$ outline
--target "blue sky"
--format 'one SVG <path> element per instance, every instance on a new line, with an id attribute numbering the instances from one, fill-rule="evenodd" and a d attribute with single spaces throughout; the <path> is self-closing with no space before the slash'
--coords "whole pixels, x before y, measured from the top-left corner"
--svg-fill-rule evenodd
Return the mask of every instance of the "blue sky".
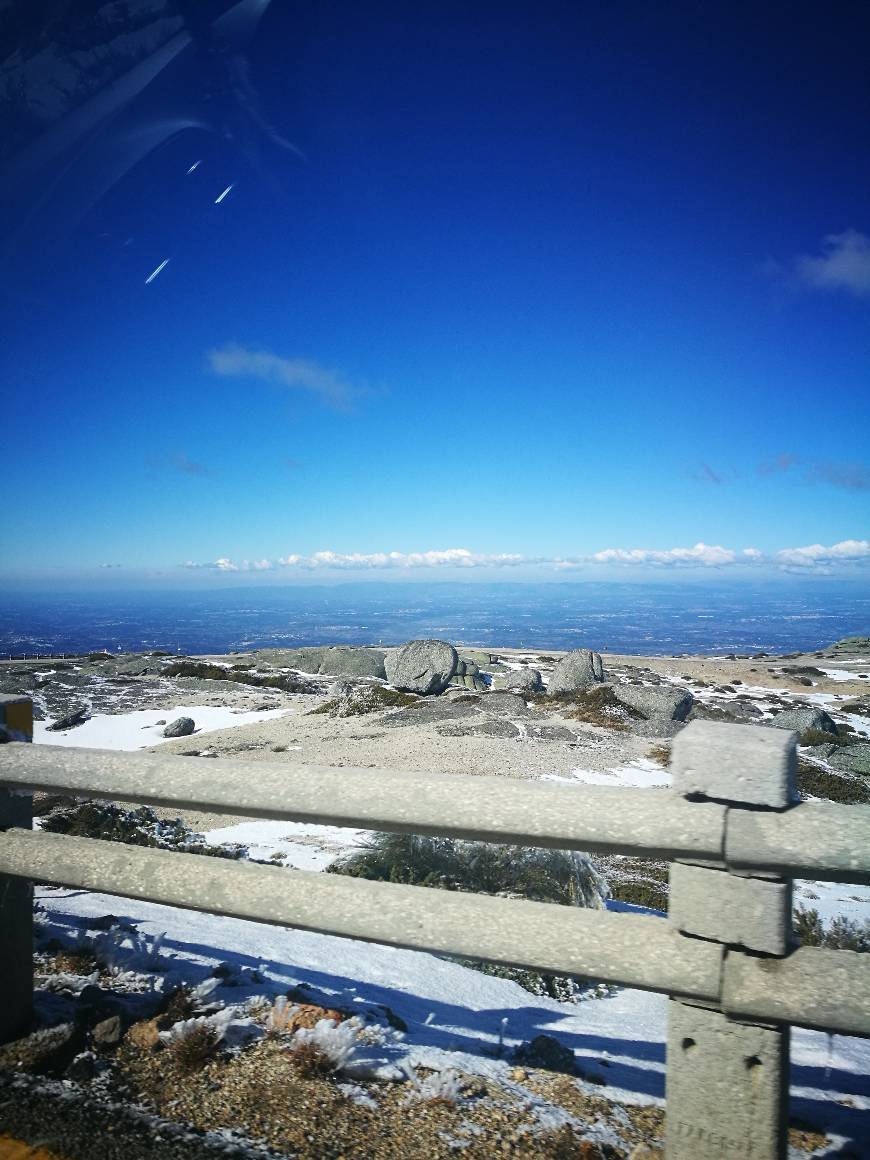
<path id="1" fill-rule="evenodd" d="M 858 581 L 870 565 L 870 222 L 869 83 L 863 55 L 870 19 L 865 5 L 535 3 L 314 4 L 268 6 L 243 58 L 259 100 L 257 121 L 245 116 L 247 97 L 219 88 L 190 45 L 106 126 L 69 170 L 53 162 L 25 193 L 37 210 L 7 221 L 3 287 L 6 444 L 2 461 L 4 495 L 24 496 L 26 515 L 4 521 L 4 578 L 225 584 L 242 571 L 264 583 L 357 577 L 618 578 L 654 574 L 833 574 Z M 148 131 L 162 142 L 72 217 L 77 172 L 96 188 L 118 146 Z"/>

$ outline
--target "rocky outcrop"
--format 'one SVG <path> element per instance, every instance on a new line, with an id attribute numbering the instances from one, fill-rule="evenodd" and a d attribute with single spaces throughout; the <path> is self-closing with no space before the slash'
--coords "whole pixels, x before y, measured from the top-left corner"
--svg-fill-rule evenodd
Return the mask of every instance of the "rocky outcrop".
<path id="1" fill-rule="evenodd" d="M 693 707 L 694 698 L 688 690 L 672 686 L 661 686 L 615 685 L 613 689 L 614 694 L 621 703 L 635 710 L 648 720 L 684 721 Z"/>
<path id="2" fill-rule="evenodd" d="M 450 685 L 461 687 L 473 691 L 485 691 L 488 687 L 487 683 L 480 674 L 480 669 L 474 661 L 464 657 L 459 657 L 455 671 L 450 681 Z"/>
<path id="3" fill-rule="evenodd" d="M 325 650 L 318 671 L 320 675 L 351 677 L 370 677 L 386 679 L 384 650 L 361 647 L 334 646 Z"/>
<path id="4" fill-rule="evenodd" d="M 515 691 L 522 693 L 535 693 L 543 691 L 543 683 L 540 671 L 534 668 L 526 667 L 495 676 L 493 682 L 493 688 Z"/>
<path id="5" fill-rule="evenodd" d="M 182 716 L 165 726 L 163 733 L 164 738 L 175 738 L 187 736 L 193 734 L 195 730 L 195 722 L 191 717 Z"/>
<path id="6" fill-rule="evenodd" d="M 600 654 L 587 649 L 578 649 L 569 653 L 557 662 L 553 670 L 548 689 L 549 694 L 575 691 L 587 688 L 604 679 L 603 665 Z"/>
<path id="7" fill-rule="evenodd" d="M 470 661 L 480 669 L 489 671 L 490 667 L 495 661 L 494 656 L 490 653 L 482 650 L 459 648 L 458 651 L 460 659 L 467 662 Z"/>
<path id="8" fill-rule="evenodd" d="M 801 733 L 807 730 L 819 731 L 836 735 L 837 730 L 835 722 L 824 710 L 811 706 L 788 709 L 776 714 L 768 724 L 778 728 L 793 730 Z"/>
<path id="9" fill-rule="evenodd" d="M 840 771 L 868 776 L 870 776 L 870 742 L 861 741 L 848 746 L 839 747 L 836 752 L 828 758 L 828 762 L 831 767 Z"/>
<path id="10" fill-rule="evenodd" d="M 385 665 L 387 680 L 397 688 L 425 695 L 442 692 L 448 685 L 457 668 L 458 656 L 455 649 L 446 642 L 438 640 L 414 640 L 400 647 L 386 657 Z"/>
<path id="11" fill-rule="evenodd" d="M 52 731 L 64 731 L 81 725 L 89 718 L 89 709 L 87 705 L 78 704 L 72 707 L 69 711 L 47 726 L 47 730 Z"/>
<path id="12" fill-rule="evenodd" d="M 708 720 L 729 723 L 764 724 L 762 711 L 755 705 L 750 702 L 735 699 L 718 705 L 702 704 L 696 701 L 688 715 L 687 720 Z"/>
<path id="13" fill-rule="evenodd" d="M 480 698 L 480 708 L 485 712 L 501 716 L 517 718 L 530 716 L 531 712 L 522 696 L 506 690 L 501 690 L 488 693 Z"/>

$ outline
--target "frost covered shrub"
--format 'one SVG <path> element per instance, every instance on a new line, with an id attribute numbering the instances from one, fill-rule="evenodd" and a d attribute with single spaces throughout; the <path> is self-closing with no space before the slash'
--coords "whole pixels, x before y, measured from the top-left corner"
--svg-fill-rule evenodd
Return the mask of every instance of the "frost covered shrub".
<path id="1" fill-rule="evenodd" d="M 821 947 L 840 950 L 850 950 L 862 953 L 870 953 L 870 920 L 853 920 L 841 915 L 834 917 L 826 928 L 816 909 L 804 909 L 799 906 L 794 911 L 793 925 L 796 936 L 803 945 Z"/>
<path id="2" fill-rule="evenodd" d="M 426 1102 L 454 1106 L 460 1102 L 462 1097 L 462 1089 L 459 1075 L 451 1068 L 443 1069 L 432 1073 L 421 1080 L 409 1066 L 405 1071 L 414 1088 L 414 1096 Z"/>
<path id="3" fill-rule="evenodd" d="M 289 1051 L 294 1065 L 306 1074 L 322 1075 L 344 1069 L 353 1061 L 357 1048 L 357 1035 L 360 1025 L 357 1019 L 350 1019 L 338 1024 L 332 1019 L 322 1019 L 312 1028 L 301 1028 L 295 1032 Z"/>
<path id="4" fill-rule="evenodd" d="M 130 811 L 109 802 L 84 801 L 69 807 L 54 810 L 42 819 L 41 828 L 46 831 L 120 842 L 127 844 L 235 859 L 242 857 L 247 852 L 244 846 L 213 846 L 206 843 L 202 837 L 184 825 L 180 819 L 161 819 L 151 807 L 141 806 Z"/>
<path id="5" fill-rule="evenodd" d="M 337 860 L 327 871 L 363 878 L 494 895 L 507 894 L 533 900 L 588 907 L 603 907 L 609 892 L 605 882 L 585 853 L 398 834 L 378 833 L 360 850 Z"/>

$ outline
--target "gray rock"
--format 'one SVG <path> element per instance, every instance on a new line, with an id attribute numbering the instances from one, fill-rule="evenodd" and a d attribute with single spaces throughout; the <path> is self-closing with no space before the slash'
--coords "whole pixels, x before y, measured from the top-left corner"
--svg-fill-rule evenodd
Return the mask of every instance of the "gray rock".
<path id="1" fill-rule="evenodd" d="M 326 646 L 295 649 L 266 649 L 258 650 L 252 655 L 258 662 L 264 662 L 279 668 L 290 668 L 310 674 L 317 674 L 326 654 L 330 649 Z"/>
<path id="2" fill-rule="evenodd" d="M 498 716 L 519 717 L 528 717 L 532 713 L 523 697 L 513 692 L 502 690 L 498 690 L 486 694 L 480 698 L 480 707 L 485 713 L 494 714 Z"/>
<path id="3" fill-rule="evenodd" d="M 322 658 L 318 671 L 320 675 L 386 678 L 384 662 L 386 652 L 377 649 L 336 646 L 327 649 Z"/>
<path id="4" fill-rule="evenodd" d="M 89 718 L 89 706 L 80 704 L 75 706 L 46 728 L 50 731 L 61 731 L 73 728 L 83 724 Z"/>
<path id="5" fill-rule="evenodd" d="M 459 720 L 478 715 L 476 704 L 447 697 L 423 701 L 417 706 L 405 708 L 389 714 L 379 724 L 389 727 L 401 727 L 409 725 L 424 725 L 449 721 Z"/>
<path id="6" fill-rule="evenodd" d="M 706 705 L 696 701 L 692 708 L 686 720 L 710 720 L 731 723 L 764 724 L 762 711 L 756 706 L 749 702 L 735 700 L 726 703 L 714 705 Z"/>
<path id="7" fill-rule="evenodd" d="M 502 689 L 514 690 L 526 693 L 534 693 L 543 691 L 543 683 L 540 671 L 534 668 L 525 667 L 495 677 L 493 683 L 495 688 Z"/>
<path id="8" fill-rule="evenodd" d="M 387 680 L 397 688 L 426 695 L 443 692 L 457 668 L 458 656 L 454 648 L 446 642 L 437 640 L 414 640 L 402 646 L 387 656 L 385 664 Z"/>
<path id="9" fill-rule="evenodd" d="M 573 742 L 577 740 L 577 735 L 569 729 L 563 726 L 541 724 L 530 722 L 525 727 L 527 736 L 535 740 L 563 742 Z"/>
<path id="10" fill-rule="evenodd" d="M 776 714 L 768 724 L 778 728 L 793 730 L 801 733 L 807 730 L 813 730 L 836 734 L 836 725 L 832 718 L 823 710 L 813 706 L 806 706 L 789 709 Z"/>
<path id="11" fill-rule="evenodd" d="M 632 685 L 614 685 L 613 693 L 620 702 L 635 710 L 648 720 L 659 719 L 666 721 L 684 721 L 692 708 L 694 701 L 692 694 L 687 690 L 671 686 L 660 686 L 652 687 Z"/>
<path id="12" fill-rule="evenodd" d="M 437 727 L 437 732 L 443 736 L 459 737 L 466 736 L 477 736 L 503 738 L 515 738 L 519 736 L 519 729 L 508 720 L 489 718 L 481 718 L 479 715 L 476 721 L 465 723 L 452 723 Z"/>
<path id="13" fill-rule="evenodd" d="M 481 677 L 479 667 L 472 661 L 460 657 L 455 671 L 450 680 L 450 686 L 458 687 L 472 691 L 485 691 L 488 687 L 486 681 Z"/>
<path id="14" fill-rule="evenodd" d="M 480 669 L 488 670 L 493 661 L 493 657 L 490 653 L 479 650 L 460 649 L 459 652 L 460 659 L 472 663 Z"/>
<path id="15" fill-rule="evenodd" d="M 77 1054 L 64 1071 L 64 1078 L 76 1083 L 86 1083 L 94 1079 L 98 1072 L 97 1057 L 91 1050 Z"/>
<path id="16" fill-rule="evenodd" d="M 163 731 L 164 738 L 174 738 L 187 736 L 192 734 L 195 730 L 195 723 L 193 719 L 188 717 L 183 716 L 166 725 Z"/>
<path id="17" fill-rule="evenodd" d="M 839 747 L 836 753 L 828 758 L 828 762 L 831 767 L 840 771 L 870 776 L 870 742 L 857 742 L 851 745 Z"/>
<path id="18" fill-rule="evenodd" d="M 555 664 L 548 688 L 550 694 L 575 691 L 586 688 L 604 679 L 603 666 L 600 655 L 587 649 L 578 649 L 569 653 Z"/>

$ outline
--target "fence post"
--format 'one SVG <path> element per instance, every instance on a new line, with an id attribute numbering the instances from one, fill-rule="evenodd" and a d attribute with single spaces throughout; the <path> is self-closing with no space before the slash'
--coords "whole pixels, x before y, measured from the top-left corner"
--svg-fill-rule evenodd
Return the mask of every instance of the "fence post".
<path id="1" fill-rule="evenodd" d="M 14 1039 L 27 1030 L 32 1018 L 33 990 L 33 888 L 31 882 L 21 878 L 0 874 L 0 977 L 3 981 L 3 1000 L 0 1004 L 0 1044 Z M 32 741 L 33 731 L 32 701 L 26 697 L 0 694 L 0 743 L 15 741 Z M 32 796 L 0 789 L 0 831 L 8 827 L 30 828 L 32 824 Z"/>
<path id="2" fill-rule="evenodd" d="M 785 1160 L 787 1148 L 789 1065 L 789 1028 L 730 1019 L 717 1007 L 673 999 L 669 1000 L 666 1090 L 666 1155 L 669 1160 L 716 1160 L 738 1156 L 753 1160 Z M 698 721 L 689 725 L 674 741 L 671 763 L 675 792 L 693 800 L 712 799 L 735 808 L 782 810 L 794 801 L 797 755 L 796 734 L 779 729 Z M 730 873 L 723 862 L 677 862 L 671 868 L 669 919 L 684 936 L 723 944 L 723 960 L 732 947 L 762 956 L 785 956 L 791 940 L 791 882 L 772 874 Z"/>

